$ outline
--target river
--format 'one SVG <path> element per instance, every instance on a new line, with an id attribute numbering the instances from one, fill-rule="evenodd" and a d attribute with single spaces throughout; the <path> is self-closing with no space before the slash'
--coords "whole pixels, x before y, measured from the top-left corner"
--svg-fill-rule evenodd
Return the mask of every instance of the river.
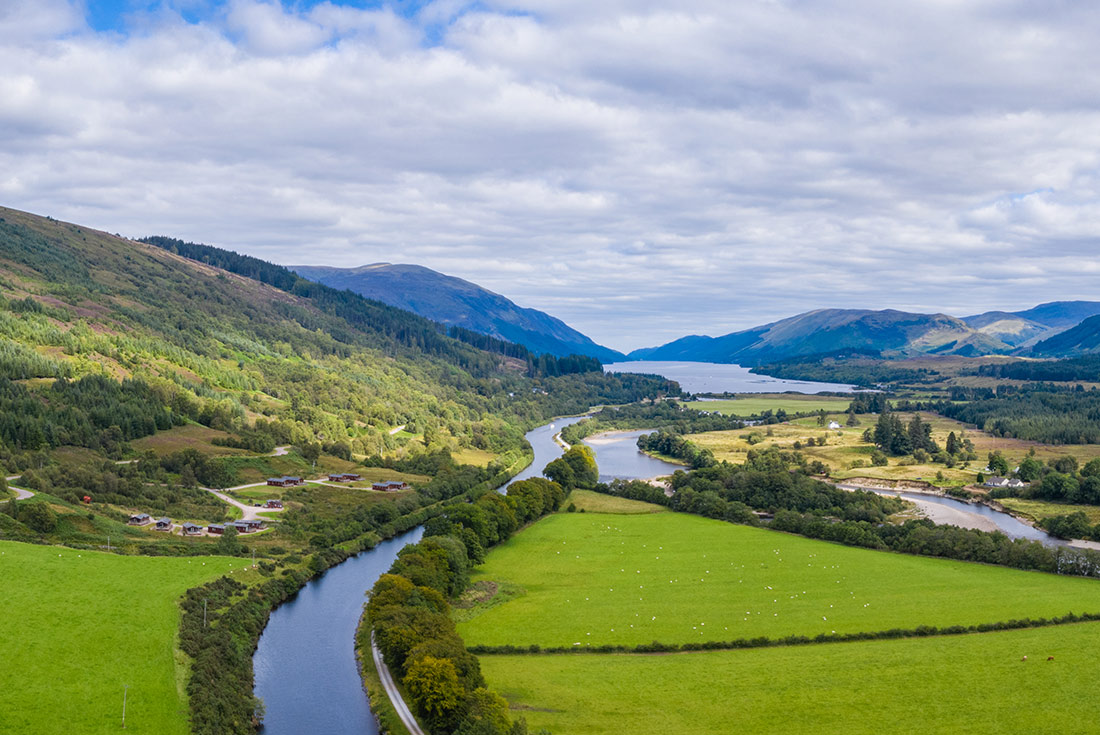
<path id="1" fill-rule="evenodd" d="M 352 557 L 306 584 L 294 597 L 274 610 L 254 653 L 255 694 L 266 703 L 264 735 L 376 735 L 379 731 L 363 689 L 353 645 L 366 593 L 390 567 L 403 546 L 419 541 L 424 530 L 419 526 Z M 554 420 L 525 434 L 534 452 L 534 462 L 510 482 L 540 476 L 543 467 L 563 452 L 553 438 L 563 427 L 581 420 L 581 416 Z"/>
<path id="2" fill-rule="evenodd" d="M 619 363 L 605 364 L 604 368 L 606 372 L 656 374 L 678 382 L 683 390 L 689 393 L 772 393 L 795 392 L 810 394 L 829 392 L 849 393 L 859 390 L 855 385 L 808 381 L 788 380 L 750 373 L 749 369 L 739 365 L 680 361 L 636 361 Z"/>
<path id="3" fill-rule="evenodd" d="M 254 653 L 255 692 L 266 705 L 264 735 L 376 735 L 378 730 L 363 690 L 354 650 L 354 641 L 367 590 L 389 569 L 401 548 L 422 538 L 422 527 L 416 527 L 343 562 L 305 585 L 298 594 L 273 612 Z M 642 479 L 670 473 L 683 468 L 646 456 L 637 449 L 636 439 L 646 430 L 621 432 L 593 437 L 586 441 L 596 453 L 603 481 L 615 477 Z M 1004 513 L 979 505 L 971 505 L 947 498 L 901 492 L 900 496 L 926 508 L 928 504 L 941 505 L 994 524 L 1009 536 L 1034 539 L 1049 543 L 1062 543 Z M 539 476 L 543 467 L 562 453 L 553 436 L 583 416 L 555 420 L 525 434 L 534 451 L 534 462 L 514 479 Z"/>

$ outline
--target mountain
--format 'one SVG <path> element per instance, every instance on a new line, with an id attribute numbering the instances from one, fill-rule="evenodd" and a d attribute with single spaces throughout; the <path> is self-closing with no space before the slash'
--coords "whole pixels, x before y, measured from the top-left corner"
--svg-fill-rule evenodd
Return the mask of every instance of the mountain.
<path id="1" fill-rule="evenodd" d="M 1100 315 L 1088 317 L 1078 324 L 1034 345 L 1032 349 L 1033 353 L 1039 356 L 1057 356 L 1061 357 L 1100 352 Z"/>
<path id="2" fill-rule="evenodd" d="M 1100 315 L 1100 302 L 1092 301 L 1056 301 L 1042 304 L 1024 311 L 1015 312 L 1016 316 L 1036 322 L 1054 328 L 1063 328 L 1073 326 L 1092 316 Z"/>
<path id="3" fill-rule="evenodd" d="M 997 311 L 992 311 L 977 315 L 961 318 L 965 323 L 979 332 L 1013 347 L 1023 346 L 1050 334 L 1052 330 L 1052 326 L 1034 320 L 1023 317 L 1016 313 Z"/>
<path id="4" fill-rule="evenodd" d="M 520 307 L 507 298 L 468 281 L 416 265 L 378 263 L 354 268 L 342 268 L 318 266 L 290 266 L 301 276 L 338 289 L 345 289 L 414 313 L 449 326 L 453 325 L 525 346 L 535 353 L 563 356 L 573 354 L 595 357 L 606 363 L 624 359 L 624 354 L 599 345 L 558 319 L 536 309 Z"/>
<path id="5" fill-rule="evenodd" d="M 479 449 L 499 456 L 523 452 L 523 431 L 538 418 L 570 413 L 598 403 L 629 402 L 658 388 L 653 379 L 608 377 L 591 358 L 532 357 L 527 348 L 470 332 L 453 339 L 436 323 L 410 312 L 306 280 L 283 267 L 220 249 L 161 237 L 141 242 L 0 207 L 0 462 L 10 470 L 31 466 L 31 453 L 75 446 L 112 459 L 132 455 L 131 442 L 182 427 L 202 438 L 199 451 L 224 455 L 224 446 L 268 453 L 275 444 L 323 444 L 345 457 L 427 449 Z M 203 461 L 193 471 L 201 483 L 232 481 L 240 468 L 224 462 L 216 472 Z M 178 437 L 167 444 L 181 448 L 195 445 Z M 406 426 L 408 436 L 392 435 L 395 426 Z"/>
<path id="6" fill-rule="evenodd" d="M 960 319 L 942 314 L 919 314 L 890 310 L 823 309 L 809 312 L 765 325 L 715 338 L 699 336 L 686 337 L 656 348 L 648 348 L 631 352 L 629 358 L 637 360 L 684 360 L 755 365 L 802 356 L 826 353 L 849 349 L 868 350 L 897 355 L 920 354 L 942 354 L 973 355 L 1008 352 L 1012 348 L 1003 341 L 972 328 Z"/>

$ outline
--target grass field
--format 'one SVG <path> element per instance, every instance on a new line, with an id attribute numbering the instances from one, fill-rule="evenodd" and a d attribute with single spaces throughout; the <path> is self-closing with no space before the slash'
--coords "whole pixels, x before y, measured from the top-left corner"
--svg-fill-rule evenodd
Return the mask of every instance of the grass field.
<path id="1" fill-rule="evenodd" d="M 789 414 L 816 412 L 823 409 L 829 412 L 845 412 L 851 401 L 846 398 L 824 397 L 809 395 L 767 394 L 748 394 L 735 399 L 691 402 L 684 404 L 690 408 L 705 411 L 716 411 L 725 415 L 748 417 L 770 410 L 775 411 L 782 409 Z"/>
<path id="2" fill-rule="evenodd" d="M 457 463 L 485 467 L 500 455 L 490 452 L 474 448 L 464 447 L 451 452 L 452 457 Z"/>
<path id="3" fill-rule="evenodd" d="M 1082 511 L 1088 517 L 1091 524 L 1100 523 L 1100 506 L 1056 503 L 1039 500 L 1035 500 L 1011 498 L 1004 498 L 997 501 L 1016 515 L 1023 516 L 1037 521 L 1054 516 L 1064 515 Z"/>
<path id="4" fill-rule="evenodd" d="M 573 503 L 578 511 L 615 514 L 644 514 L 669 512 L 664 506 L 621 498 L 591 491 L 577 489 L 572 491 L 565 504 Z"/>
<path id="5" fill-rule="evenodd" d="M 460 633 L 468 644 L 557 646 L 697 642 L 795 634 L 846 633 L 935 625 L 964 625 L 1075 612 L 1100 612 L 1100 582 L 848 547 L 678 513 L 620 515 L 566 513 L 547 517 L 493 550 L 472 578 L 519 585 L 526 594 L 460 624 Z"/>
<path id="6" fill-rule="evenodd" d="M 189 732 L 184 684 L 185 669 L 178 660 L 174 644 L 179 622 L 178 602 L 185 590 L 247 564 L 245 560 L 211 557 L 186 559 L 117 556 L 110 554 L 0 541 L 0 578 L 5 583 L 0 605 L 4 629 L 0 642 L 0 733 L 21 733 L 75 735 L 120 731 L 123 688 L 128 684 L 126 732 L 158 735 Z"/>
<path id="7" fill-rule="evenodd" d="M 481 667 L 490 686 L 505 695 L 534 732 L 544 728 L 554 733 L 589 735 L 632 732 L 692 735 L 700 733 L 843 733 L 850 735 L 889 733 L 1094 733 L 1100 720 L 1100 701 L 1095 696 L 1095 683 L 1100 677 L 1100 659 L 1091 653 L 1100 647 L 1100 623 L 951 637 L 667 655 L 586 655 L 480 656 Z"/>
<path id="8" fill-rule="evenodd" d="M 250 454 L 245 450 L 212 444 L 212 439 L 229 437 L 228 433 L 197 424 L 189 424 L 163 431 L 131 442 L 131 446 L 136 453 L 142 453 L 150 449 L 159 456 L 170 454 L 187 449 L 195 449 L 209 456 L 229 456 Z"/>
<path id="9" fill-rule="evenodd" d="M 788 423 L 690 435 L 689 439 L 700 446 L 710 449 L 718 459 L 739 463 L 744 462 L 749 450 L 773 446 L 791 450 L 796 440 L 802 445 L 800 450 L 809 460 L 819 460 L 828 466 L 833 477 L 843 479 L 857 476 L 891 480 L 922 480 L 941 486 L 961 486 L 975 483 L 979 469 L 983 468 L 991 451 L 1001 451 L 1014 467 L 1033 450 L 1041 461 L 1064 455 L 1076 456 L 1081 464 L 1100 455 L 1100 445 L 1083 445 L 1051 446 L 1014 439 L 994 437 L 958 422 L 935 414 L 921 412 L 922 419 L 932 425 L 932 436 L 942 449 L 950 432 L 969 438 L 973 442 L 978 458 L 965 467 L 948 468 L 941 464 L 902 464 L 907 458 L 890 458 L 888 465 L 874 467 L 869 459 L 874 446 L 862 441 L 864 429 L 874 426 L 877 416 L 859 416 L 860 426 L 847 427 L 844 413 L 829 414 L 828 420 L 841 424 L 841 428 L 830 430 L 820 427 L 814 418 L 800 419 Z M 807 446 L 807 439 L 816 439 L 823 436 L 827 443 L 823 446 Z M 936 480 L 937 473 L 943 473 L 943 480 Z M 909 414 L 902 414 L 903 420 L 908 422 Z M 863 466 L 852 467 L 857 462 Z"/>

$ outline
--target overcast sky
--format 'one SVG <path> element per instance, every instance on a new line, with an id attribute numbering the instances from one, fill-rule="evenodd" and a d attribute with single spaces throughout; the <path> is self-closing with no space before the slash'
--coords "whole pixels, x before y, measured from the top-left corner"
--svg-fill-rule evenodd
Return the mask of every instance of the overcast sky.
<path id="1" fill-rule="evenodd" d="M 472 281 L 550 314 L 619 350 L 658 344 L 689 333 L 723 334 L 814 308 L 845 306 L 967 313 L 1024 308 L 1049 299 L 1100 299 L 1100 5 L 1064 0 L 926 0 L 904 3 L 875 0 L 499 0 L 378 3 L 238 0 L 0 0 L 0 204 L 129 235 L 164 234 L 234 249 L 284 264 L 419 263 Z"/>

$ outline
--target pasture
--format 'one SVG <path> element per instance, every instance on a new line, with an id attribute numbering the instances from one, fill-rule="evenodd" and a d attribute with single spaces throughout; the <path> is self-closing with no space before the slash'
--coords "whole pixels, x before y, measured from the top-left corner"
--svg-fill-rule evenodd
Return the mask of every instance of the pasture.
<path id="1" fill-rule="evenodd" d="M 669 512 L 665 506 L 622 498 L 586 490 L 577 489 L 572 491 L 566 501 L 567 505 L 571 503 L 575 505 L 577 511 L 616 514 L 640 514 Z"/>
<path id="2" fill-rule="evenodd" d="M 490 581 L 521 587 L 526 593 L 506 603 L 471 612 L 459 630 L 467 644 L 567 646 L 724 641 L 744 638 L 865 632 L 897 628 L 962 625 L 1100 611 L 1100 581 L 860 549 L 678 513 L 627 515 L 561 513 L 541 520 L 492 550 L 471 581 Z"/>
<path id="3" fill-rule="evenodd" d="M 189 733 L 185 682 L 186 668 L 175 646 L 180 614 L 178 602 L 186 590 L 235 569 L 244 570 L 247 560 L 217 557 L 179 558 L 127 557 L 98 552 L 0 541 L 0 579 L 4 579 L 4 591 L 0 598 L 0 614 L 5 630 L 0 642 L 0 732 L 75 735 L 120 731 L 123 689 L 128 684 L 126 732 L 156 734 Z"/>
<path id="4" fill-rule="evenodd" d="M 844 733 L 851 735 L 887 733 L 1093 733 L 1100 715 L 1100 701 L 1094 695 L 1094 683 L 1100 676 L 1100 660 L 1091 653 L 1100 647 L 1100 622 L 1048 628 L 945 637 L 665 655 L 566 655 L 480 656 L 481 668 L 491 688 L 502 693 L 527 720 L 530 730 L 583 735 L 653 731 L 668 735 L 738 732 Z"/>
<path id="5" fill-rule="evenodd" d="M 1100 456 L 1100 445 L 1080 445 L 1052 446 L 1009 438 L 995 437 L 951 419 L 923 411 L 920 416 L 932 426 L 932 438 L 943 448 L 950 432 L 971 440 L 979 459 L 952 469 L 936 463 L 914 463 L 911 457 L 890 457 L 887 465 L 872 467 L 871 456 L 874 446 L 861 440 L 864 430 L 875 425 L 877 415 L 860 415 L 858 427 L 847 427 L 844 413 L 829 414 L 827 419 L 841 424 L 841 428 L 831 430 L 818 426 L 815 418 L 798 419 L 787 423 L 689 435 L 689 439 L 698 445 L 711 450 L 719 460 L 742 464 L 750 450 L 775 446 L 790 451 L 798 441 L 802 453 L 810 460 L 819 460 L 829 467 L 833 478 L 868 477 L 889 480 L 922 480 L 941 486 L 962 486 L 974 483 L 990 452 L 1000 450 L 1013 468 L 1032 451 L 1042 461 L 1066 455 L 1075 456 L 1082 465 L 1092 458 Z M 825 438 L 825 446 L 809 445 L 808 440 Z M 936 480 L 937 473 L 942 473 L 944 479 Z M 903 422 L 911 415 L 902 413 Z"/>
<path id="6" fill-rule="evenodd" d="M 686 407 L 697 410 L 718 412 L 727 415 L 747 418 L 770 410 L 774 412 L 782 409 L 789 414 L 800 413 L 815 413 L 823 409 L 828 412 L 845 412 L 848 408 L 851 399 L 799 394 L 746 394 L 733 399 L 710 400 L 684 403 Z"/>

